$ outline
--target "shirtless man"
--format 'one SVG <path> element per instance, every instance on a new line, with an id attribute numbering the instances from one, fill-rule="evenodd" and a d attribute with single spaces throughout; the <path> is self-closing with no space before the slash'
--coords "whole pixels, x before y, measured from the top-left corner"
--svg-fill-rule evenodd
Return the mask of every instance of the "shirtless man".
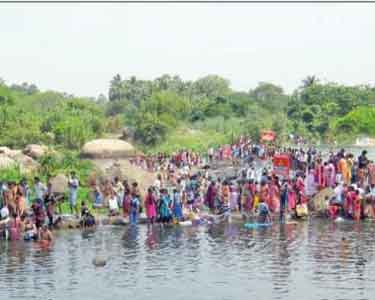
<path id="1" fill-rule="evenodd" d="M 45 241 L 52 242 L 53 240 L 53 236 L 50 230 L 49 230 L 47 225 L 43 225 L 39 230 L 39 240 L 41 241 Z"/>

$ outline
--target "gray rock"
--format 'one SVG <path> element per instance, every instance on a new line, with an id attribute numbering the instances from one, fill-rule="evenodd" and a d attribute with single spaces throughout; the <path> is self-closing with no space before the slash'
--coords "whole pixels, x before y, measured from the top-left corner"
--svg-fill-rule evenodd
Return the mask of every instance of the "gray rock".
<path id="1" fill-rule="evenodd" d="M 96 267 L 104 267 L 107 263 L 107 261 L 105 257 L 101 256 L 100 257 L 99 255 L 95 257 L 92 262 Z"/>

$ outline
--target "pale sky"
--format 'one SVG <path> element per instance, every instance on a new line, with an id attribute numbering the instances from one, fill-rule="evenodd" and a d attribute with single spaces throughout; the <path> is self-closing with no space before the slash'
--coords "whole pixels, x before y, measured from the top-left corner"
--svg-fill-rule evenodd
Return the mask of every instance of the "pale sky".
<path id="1" fill-rule="evenodd" d="M 110 79 L 117 73 L 125 77 L 135 76 L 146 79 L 152 79 L 165 73 L 178 74 L 184 79 L 192 80 L 210 74 L 217 74 L 229 79 L 234 89 L 247 90 L 256 86 L 259 81 L 267 81 L 281 85 L 288 93 L 298 86 L 304 77 L 314 74 L 323 79 L 348 84 L 375 84 L 375 4 L 125 4 L 0 4 L 0 76 L 8 83 L 34 82 L 41 90 L 52 89 L 84 96 L 96 96 L 100 93 L 107 94 Z"/>

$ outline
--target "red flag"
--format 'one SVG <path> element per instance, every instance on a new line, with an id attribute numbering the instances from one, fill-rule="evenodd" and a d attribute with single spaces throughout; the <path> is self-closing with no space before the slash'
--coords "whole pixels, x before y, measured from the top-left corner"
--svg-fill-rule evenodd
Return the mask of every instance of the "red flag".
<path id="1" fill-rule="evenodd" d="M 276 137 L 276 135 L 274 131 L 270 130 L 265 130 L 261 132 L 261 140 L 264 141 L 274 141 Z"/>

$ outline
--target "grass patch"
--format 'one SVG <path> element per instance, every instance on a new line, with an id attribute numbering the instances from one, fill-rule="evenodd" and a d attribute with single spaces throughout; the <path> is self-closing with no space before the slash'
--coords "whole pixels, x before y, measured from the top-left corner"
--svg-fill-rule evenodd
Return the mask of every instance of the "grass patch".
<path id="1" fill-rule="evenodd" d="M 166 137 L 165 141 L 155 147 L 151 147 L 144 149 L 146 153 L 153 153 L 164 152 L 168 154 L 183 149 L 190 149 L 197 152 L 203 152 L 207 150 L 210 146 L 216 146 L 230 142 L 230 138 L 226 135 L 222 133 L 212 130 L 208 130 L 204 131 L 200 130 L 196 130 L 185 128 L 179 128 L 174 131 L 169 133 Z"/>

